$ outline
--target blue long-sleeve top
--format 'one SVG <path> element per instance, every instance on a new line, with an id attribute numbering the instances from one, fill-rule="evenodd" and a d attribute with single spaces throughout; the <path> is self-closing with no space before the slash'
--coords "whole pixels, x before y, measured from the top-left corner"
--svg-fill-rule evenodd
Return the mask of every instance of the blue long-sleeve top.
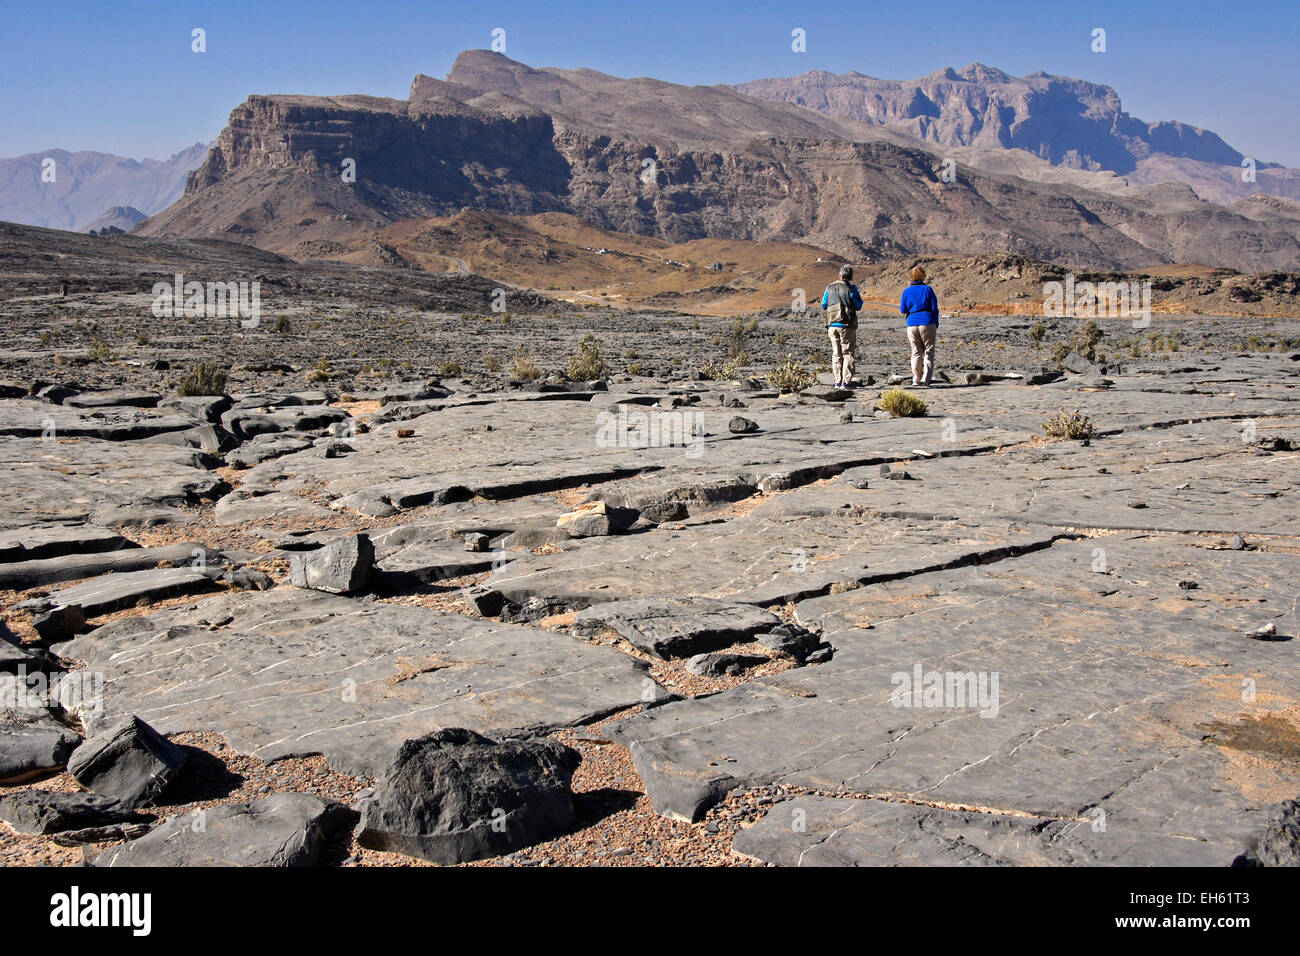
<path id="1" fill-rule="evenodd" d="M 936 296 L 932 288 L 923 282 L 914 282 L 902 293 L 899 312 L 906 316 L 908 326 L 939 324 L 939 309 Z"/>

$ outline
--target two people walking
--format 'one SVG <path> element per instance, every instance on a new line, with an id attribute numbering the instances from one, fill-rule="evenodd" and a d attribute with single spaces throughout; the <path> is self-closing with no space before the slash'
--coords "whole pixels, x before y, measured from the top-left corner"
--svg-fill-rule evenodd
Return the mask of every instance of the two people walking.
<path id="1" fill-rule="evenodd" d="M 899 310 L 906 318 L 908 339 L 911 352 L 912 382 L 914 387 L 929 386 L 934 376 L 939 310 L 934 290 L 926 283 L 926 271 L 919 265 L 910 271 L 911 283 L 901 296 Z M 821 302 L 831 343 L 832 355 L 831 371 L 837 387 L 853 387 L 852 380 L 856 346 L 857 313 L 864 306 L 858 288 L 852 284 L 853 268 L 846 265 L 841 268 L 839 280 L 826 286 Z"/>

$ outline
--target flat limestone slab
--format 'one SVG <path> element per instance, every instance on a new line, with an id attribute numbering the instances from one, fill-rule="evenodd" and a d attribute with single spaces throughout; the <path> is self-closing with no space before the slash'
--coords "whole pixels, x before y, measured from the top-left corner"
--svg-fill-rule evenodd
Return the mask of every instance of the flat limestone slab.
<path id="1" fill-rule="evenodd" d="M 605 734 L 628 747 L 658 812 L 691 820 L 737 785 L 774 783 L 993 813 L 1078 821 L 1099 810 L 1113 828 L 1218 844 L 1232 851 L 1255 832 L 1260 809 L 1300 790 L 1300 766 L 1294 755 L 1300 674 L 1290 589 L 1300 558 L 1287 552 L 1234 552 L 1108 537 L 1074 542 L 999 562 L 920 575 L 802 602 L 797 616 L 837 648 L 832 661 L 764 678 L 706 697 L 676 701 L 610 725 Z M 1175 860 L 1137 839 L 1114 861 L 1156 863 Z M 1274 624 L 1279 640 L 1252 639 L 1260 624 Z M 1091 571 L 1100 558 L 1110 573 Z"/>
<path id="2" fill-rule="evenodd" d="M 175 610 L 119 621 L 58 647 L 58 653 L 105 675 L 105 713 L 87 716 L 92 727 L 126 714 L 136 714 L 163 733 L 206 730 L 222 733 L 236 750 L 270 761 L 289 756 L 321 753 L 341 772 L 377 776 L 404 741 L 446 727 L 465 727 L 496 738 L 522 731 L 583 723 L 600 715 L 663 696 L 644 663 L 612 649 L 589 645 L 563 634 L 384 602 L 355 600 L 287 587 L 252 595 L 224 595 L 201 602 L 192 610 Z M 232 619 L 219 627 L 199 622 Z"/>
<path id="3" fill-rule="evenodd" d="M 880 800 L 804 796 L 776 803 L 758 823 L 736 835 L 731 849 L 739 855 L 782 866 L 979 866 L 1126 865 L 1136 860 L 1168 866 L 1229 866 L 1237 856 L 1250 848 L 1249 837 L 1211 841 L 1192 840 L 1114 823 L 1107 825 L 1088 814 L 1076 819 L 1035 817 L 946 809 Z"/>
<path id="4" fill-rule="evenodd" d="M 37 525 L 0 530 L 0 564 L 46 559 L 67 554 L 113 551 L 134 546 L 128 539 L 106 528 L 82 524 Z"/>
<path id="5" fill-rule="evenodd" d="M 208 553 L 197 541 L 153 548 L 124 547 L 119 550 L 105 551 L 90 550 L 86 553 L 64 554 L 49 558 L 0 564 L 0 587 L 18 590 L 44 585 L 107 574 L 140 571 L 157 567 L 162 563 L 183 564 L 189 562 L 196 553 Z"/>
<path id="6" fill-rule="evenodd" d="M 1047 546 L 1065 532 L 1042 528 L 1026 529 L 1010 523 L 942 523 L 879 519 L 866 513 L 845 510 L 803 518 L 751 516 L 658 531 L 563 542 L 558 553 L 507 552 L 514 560 L 491 575 L 483 585 L 521 607 L 532 601 L 542 607 L 579 609 L 607 601 L 659 597 L 709 597 L 765 606 L 826 593 L 835 585 L 853 585 Z"/>
<path id="7" fill-rule="evenodd" d="M 156 599 L 213 590 L 213 574 L 190 567 L 175 567 L 108 574 L 53 592 L 49 596 L 24 602 L 17 607 L 31 608 L 38 612 L 54 607 L 79 605 L 89 618 L 135 605 L 141 599 Z M 180 550 L 188 554 L 188 546 L 182 546 Z"/>
<path id="8" fill-rule="evenodd" d="M 171 445 L 60 437 L 47 440 L 39 438 L 0 438 L 0 522 L 10 527 L 54 521 L 84 521 L 95 513 L 113 506 L 179 506 L 214 499 L 223 486 L 221 478 L 209 469 L 220 462 L 198 451 Z"/>

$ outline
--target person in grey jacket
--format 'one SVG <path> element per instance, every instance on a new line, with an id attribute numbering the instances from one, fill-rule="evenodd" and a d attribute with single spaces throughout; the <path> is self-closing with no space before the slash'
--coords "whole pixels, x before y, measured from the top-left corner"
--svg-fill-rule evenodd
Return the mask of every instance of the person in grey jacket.
<path id="1" fill-rule="evenodd" d="M 827 322 L 827 327 L 832 349 L 831 371 L 837 387 L 851 388 L 856 345 L 857 313 L 863 306 L 863 301 L 857 288 L 852 284 L 853 268 L 845 264 L 840 271 L 840 279 L 826 286 L 821 303 Z"/>

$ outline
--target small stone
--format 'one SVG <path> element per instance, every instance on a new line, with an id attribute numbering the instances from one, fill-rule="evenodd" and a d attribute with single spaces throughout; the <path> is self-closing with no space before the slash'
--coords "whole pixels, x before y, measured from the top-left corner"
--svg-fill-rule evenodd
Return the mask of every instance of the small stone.
<path id="1" fill-rule="evenodd" d="M 238 568 L 229 570 L 222 576 L 222 580 L 237 590 L 249 590 L 264 591 L 274 587 L 275 581 L 268 575 L 260 571 L 249 568 Z"/>
<path id="2" fill-rule="evenodd" d="M 489 539 L 486 534 L 475 532 L 465 534 L 464 540 L 465 550 L 469 552 L 486 552 L 489 548 Z"/>
<path id="3" fill-rule="evenodd" d="M 759 430 L 759 426 L 756 422 L 740 416 L 734 416 L 729 423 L 729 431 L 735 434 L 741 434 L 757 432 Z"/>
<path id="4" fill-rule="evenodd" d="M 718 652 L 697 654 L 687 660 L 686 669 L 690 672 L 699 676 L 709 676 L 736 675 L 751 667 L 765 663 L 769 660 L 763 656 Z"/>

